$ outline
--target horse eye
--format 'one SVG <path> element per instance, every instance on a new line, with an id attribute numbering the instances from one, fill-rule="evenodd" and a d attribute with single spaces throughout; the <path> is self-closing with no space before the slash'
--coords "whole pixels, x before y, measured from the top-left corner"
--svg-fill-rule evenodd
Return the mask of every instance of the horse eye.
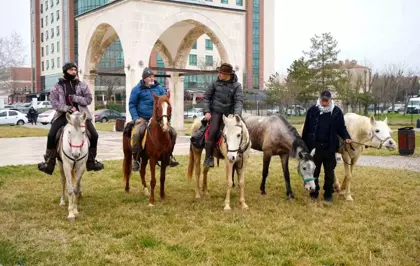
<path id="1" fill-rule="evenodd" d="M 378 133 L 381 131 L 378 129 L 376 129 L 375 132 Z"/>
<path id="2" fill-rule="evenodd" d="M 306 167 L 303 167 L 303 170 L 306 171 Z"/>
<path id="3" fill-rule="evenodd" d="M 238 134 L 237 137 L 240 138 L 240 134 Z"/>

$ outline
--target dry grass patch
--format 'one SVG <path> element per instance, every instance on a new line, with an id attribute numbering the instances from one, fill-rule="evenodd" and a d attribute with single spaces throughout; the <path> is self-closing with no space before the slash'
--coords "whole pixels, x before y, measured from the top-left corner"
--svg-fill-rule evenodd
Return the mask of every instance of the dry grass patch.
<path id="1" fill-rule="evenodd" d="M 138 174 L 133 178 L 131 194 L 125 194 L 121 176 L 121 161 L 105 161 L 106 170 L 96 173 L 88 173 L 82 178 L 83 196 L 79 210 L 81 214 L 74 224 L 67 222 L 67 207 L 59 207 L 60 183 L 58 173 L 51 177 L 42 174 L 33 166 L 0 168 L 0 264 L 11 265 L 20 261 L 26 265 L 102 265 L 106 264 L 145 265 L 370 265 L 418 265 L 420 261 L 420 217 L 418 213 L 420 186 L 419 174 L 414 172 L 362 167 L 357 167 L 352 188 L 355 201 L 351 204 L 335 196 L 333 205 L 310 201 L 296 172 L 295 163 L 291 165 L 292 185 L 297 201 L 291 202 L 286 200 L 284 184 L 278 159 L 273 158 L 267 185 L 268 196 L 260 196 L 259 191 L 262 157 L 256 156 L 251 159 L 246 175 L 246 198 L 251 210 L 243 211 L 239 208 L 237 188 L 233 190 L 232 204 L 233 210 L 229 213 L 222 211 L 226 189 L 223 163 L 211 171 L 209 185 L 211 196 L 195 200 L 194 183 L 185 180 L 187 158 L 179 156 L 182 167 L 168 169 L 167 186 L 167 201 L 158 200 L 153 208 L 147 206 L 148 199 L 143 196 Z M 342 166 L 338 166 L 337 173 L 341 178 L 343 174 Z"/>
<path id="2" fill-rule="evenodd" d="M 0 126 L 0 138 L 6 138 L 27 137 L 32 137 L 47 136 L 48 134 L 48 130 L 46 129 L 37 128 L 33 128 L 22 126 Z"/>

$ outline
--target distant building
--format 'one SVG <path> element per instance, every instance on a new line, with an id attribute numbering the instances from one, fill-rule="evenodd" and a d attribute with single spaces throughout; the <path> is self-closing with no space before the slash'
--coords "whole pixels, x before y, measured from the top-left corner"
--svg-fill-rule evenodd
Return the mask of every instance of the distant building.
<path id="1" fill-rule="evenodd" d="M 0 95 L 7 95 L 8 101 L 9 103 L 22 102 L 27 102 L 27 98 L 31 96 L 33 92 L 31 72 L 32 72 L 30 67 L 15 67 L 7 69 L 7 77 L 0 81 Z"/>

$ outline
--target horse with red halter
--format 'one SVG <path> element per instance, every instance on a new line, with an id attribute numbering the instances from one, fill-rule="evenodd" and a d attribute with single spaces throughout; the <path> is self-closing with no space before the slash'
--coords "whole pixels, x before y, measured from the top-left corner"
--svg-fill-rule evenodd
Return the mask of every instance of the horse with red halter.
<path id="1" fill-rule="evenodd" d="M 175 144 L 171 139 L 170 132 L 171 106 L 169 96 L 165 95 L 159 97 L 153 94 L 154 100 L 153 113 L 146 130 L 145 137 L 139 143 L 141 146 L 144 142 L 144 147 L 139 155 L 142 158 L 141 163 L 140 174 L 145 195 L 148 196 L 149 192 L 147 187 L 145 177 L 147 163 L 150 161 L 151 181 L 150 180 L 151 191 L 149 201 L 149 206 L 153 206 L 154 202 L 154 190 L 156 183 L 156 166 L 159 160 L 161 161 L 160 180 L 160 195 L 161 199 L 165 199 L 165 194 L 164 187 L 166 175 L 166 168 L 169 164 L 171 154 Z M 132 168 L 132 161 L 131 134 L 134 124 L 135 123 L 128 123 L 123 134 L 123 150 L 124 154 L 123 167 L 123 173 L 125 185 L 125 191 L 129 193 L 129 184 Z"/>

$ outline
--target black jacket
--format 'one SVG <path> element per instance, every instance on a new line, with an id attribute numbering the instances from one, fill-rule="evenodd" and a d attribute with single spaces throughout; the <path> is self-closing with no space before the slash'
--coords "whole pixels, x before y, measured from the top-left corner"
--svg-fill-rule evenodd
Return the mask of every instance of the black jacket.
<path id="1" fill-rule="evenodd" d="M 215 112 L 227 115 L 228 114 L 236 114 L 241 115 L 243 107 L 243 94 L 241 85 L 238 81 L 236 74 L 233 74 L 233 78 L 228 81 L 224 81 L 219 79 L 213 82 L 209 85 L 207 90 L 204 95 L 204 106 L 203 111 L 204 113 Z"/>
<path id="2" fill-rule="evenodd" d="M 344 116 L 340 108 L 335 106 L 332 112 L 333 119 L 331 120 L 333 121 L 330 128 L 330 141 L 328 145 L 328 152 L 334 152 L 338 151 L 339 146 L 339 142 L 338 137 L 339 136 L 343 139 L 351 139 L 345 125 Z M 303 140 L 310 150 L 315 149 L 315 144 L 316 132 L 320 115 L 320 111 L 318 107 L 314 105 L 309 109 L 307 113 L 302 135 Z"/>

